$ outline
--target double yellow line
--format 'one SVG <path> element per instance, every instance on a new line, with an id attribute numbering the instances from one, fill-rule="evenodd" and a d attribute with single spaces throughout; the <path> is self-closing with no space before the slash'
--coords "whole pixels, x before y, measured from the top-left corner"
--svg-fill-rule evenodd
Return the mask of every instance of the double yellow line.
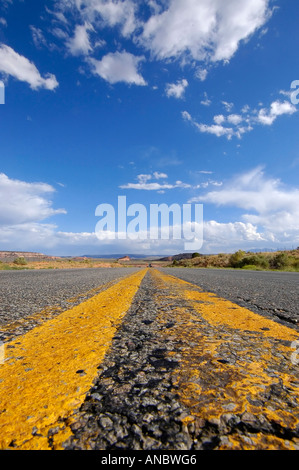
<path id="1" fill-rule="evenodd" d="M 182 426 L 195 428 L 205 421 L 218 426 L 222 419 L 232 414 L 248 421 L 257 418 L 266 420 L 291 431 L 297 428 L 299 421 L 299 388 L 299 375 L 298 366 L 291 363 L 291 343 L 299 338 L 296 331 L 200 289 L 199 287 L 154 269 L 144 269 L 120 280 L 112 286 L 108 284 L 102 292 L 49 320 L 5 345 L 5 362 L 0 365 L 0 449 L 63 449 L 63 444 L 72 434 L 70 426 L 75 420 L 75 411 L 80 407 L 98 374 L 97 368 L 110 348 L 113 338 L 123 319 L 128 311 L 146 273 L 150 272 L 154 283 L 153 299 L 157 306 L 163 306 L 156 319 L 157 323 L 168 325 L 165 329 L 161 328 L 161 340 L 173 341 L 174 351 L 169 351 L 170 359 L 179 345 L 180 355 L 179 366 L 173 373 L 173 381 L 176 385 L 181 403 L 191 412 L 183 419 Z M 220 449 L 261 448 L 292 448 L 293 444 L 271 435 L 252 433 L 249 443 L 236 433 L 225 438 Z M 273 385 L 277 387 L 282 385 L 280 391 L 288 393 L 286 401 L 282 398 L 276 403 L 270 396 Z"/>
<path id="2" fill-rule="evenodd" d="M 52 448 L 59 449 L 61 445 L 71 434 L 70 428 L 64 424 L 67 417 L 70 423 L 73 410 L 79 407 L 97 375 L 97 368 L 111 344 L 114 334 L 128 310 L 146 272 L 142 270 L 120 281 L 108 289 L 39 326 L 7 344 L 5 350 L 5 362 L 0 367 L 0 449 L 14 448 L 19 449 L 49 449 L 49 431 L 53 441 Z"/>

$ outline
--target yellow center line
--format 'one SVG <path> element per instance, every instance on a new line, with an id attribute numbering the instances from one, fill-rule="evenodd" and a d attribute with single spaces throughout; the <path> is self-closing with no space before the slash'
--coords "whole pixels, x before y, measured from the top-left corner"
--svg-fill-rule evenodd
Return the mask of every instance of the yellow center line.
<path id="1" fill-rule="evenodd" d="M 179 368 L 173 371 L 181 402 L 190 410 L 190 416 L 185 417 L 185 424 L 196 426 L 202 421 L 206 420 L 219 426 L 224 416 L 245 416 L 244 421 L 257 419 L 261 422 L 274 423 L 277 428 L 295 430 L 299 423 L 299 367 L 291 362 L 291 355 L 294 351 L 291 346 L 292 342 L 299 339 L 298 333 L 294 330 L 262 316 L 211 293 L 203 292 L 200 287 L 156 270 L 152 272 L 157 285 L 161 292 L 161 300 L 168 301 L 174 326 L 166 332 L 184 345 L 180 350 L 181 358 Z M 292 443 L 268 433 L 253 433 L 247 441 L 236 433 L 227 437 L 222 449 L 285 449 L 294 448 Z"/>
<path id="2" fill-rule="evenodd" d="M 123 279 L 113 286 L 28 332 L 23 336 L 5 344 L 5 361 L 0 366 L 0 449 L 14 448 L 19 449 L 38 449 L 45 450 L 50 448 L 49 435 L 52 441 L 51 448 L 60 449 L 62 444 L 71 434 L 71 430 L 65 423 L 66 418 L 70 421 L 73 413 L 83 401 L 97 375 L 97 369 L 110 346 L 114 335 L 129 308 L 147 270 L 145 269 Z"/>

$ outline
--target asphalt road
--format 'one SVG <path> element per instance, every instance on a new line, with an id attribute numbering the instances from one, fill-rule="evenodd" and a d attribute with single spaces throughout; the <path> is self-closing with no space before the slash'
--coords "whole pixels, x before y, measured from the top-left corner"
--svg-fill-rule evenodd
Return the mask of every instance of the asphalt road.
<path id="1" fill-rule="evenodd" d="M 71 306 L 69 299 L 75 298 L 73 304 L 77 303 L 88 297 L 88 292 L 137 270 L 133 268 L 110 269 L 103 268 L 99 269 L 40 270 L 36 271 L 0 271 L 0 325 L 6 324 L 49 307 L 57 306 L 63 309 Z M 206 291 L 214 293 L 258 313 L 267 314 L 277 319 L 299 326 L 299 273 L 246 271 L 234 270 L 174 268 L 164 268 L 162 271 L 197 285 Z"/>
<path id="2" fill-rule="evenodd" d="M 107 269 L 0 273 L 0 290 L 2 298 L 2 323 L 0 340 L 4 341 L 0 366 L 0 449 L 135 450 L 278 450 L 299 449 L 299 409 L 298 328 L 296 324 L 298 299 L 298 275 L 285 273 L 176 269 Z M 35 314 L 36 310 L 59 304 L 64 313 Z M 257 315 L 247 309 L 262 313 Z"/>
<path id="3" fill-rule="evenodd" d="M 89 297 L 88 292 L 110 282 L 136 271 L 134 268 L 113 268 L 109 269 L 105 268 L 85 269 L 49 270 L 21 271 L 0 271 L 0 326 L 5 325 L 19 319 L 40 311 L 46 308 L 55 306 L 65 309 Z M 67 301 L 75 297 L 74 302 Z"/>
<path id="4" fill-rule="evenodd" d="M 299 274 L 290 272 L 250 271 L 230 270 L 208 269 L 172 268 L 165 268 L 163 271 L 199 286 L 206 291 L 214 293 L 239 305 L 261 314 L 266 314 L 271 317 L 289 323 L 290 325 L 299 326 Z"/>

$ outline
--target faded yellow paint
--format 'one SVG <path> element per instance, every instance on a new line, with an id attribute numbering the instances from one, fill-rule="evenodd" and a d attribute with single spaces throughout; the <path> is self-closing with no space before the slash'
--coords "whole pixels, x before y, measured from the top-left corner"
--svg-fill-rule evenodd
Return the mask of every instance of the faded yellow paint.
<path id="1" fill-rule="evenodd" d="M 292 341 L 298 337 L 295 332 L 291 328 L 284 326 L 244 308 L 237 305 L 227 300 L 220 298 L 213 294 L 204 292 L 199 292 L 192 290 L 185 290 L 185 297 L 192 302 L 192 303 L 205 319 L 214 325 L 226 325 L 231 328 L 256 332 L 263 331 L 263 336 L 275 337 L 277 339 Z"/>
<path id="2" fill-rule="evenodd" d="M 71 304 L 68 308 L 63 308 L 58 305 L 52 305 L 25 317 L 22 317 L 15 321 L 7 324 L 1 325 L 1 332 L 5 334 L 7 340 L 14 339 L 18 330 L 25 326 L 33 325 L 35 327 L 41 324 L 57 315 L 62 313 L 62 311 L 68 310 L 71 308 Z M 66 303 L 72 304 L 79 303 L 81 299 L 85 300 L 96 295 L 109 287 L 113 286 L 119 280 L 112 280 L 104 285 L 94 288 L 78 295 L 74 297 L 66 299 Z"/>
<path id="3" fill-rule="evenodd" d="M 127 277 L 86 301 L 64 312 L 5 345 L 5 363 L 0 365 L 0 448 L 33 449 L 50 449 L 49 436 L 53 442 L 52 449 L 62 449 L 62 443 L 72 434 L 66 422 L 71 422 L 72 412 L 81 405 L 97 374 L 97 368 L 111 344 L 114 335 L 129 307 L 147 270 L 143 270 Z"/>
<path id="4" fill-rule="evenodd" d="M 196 420 L 207 420 L 212 423 L 219 423 L 221 418 L 230 413 L 239 416 L 246 412 L 253 416 L 275 423 L 290 430 L 295 429 L 299 423 L 299 375 L 298 366 L 291 363 L 291 342 L 299 339 L 298 333 L 294 330 L 257 314 L 210 293 L 203 292 L 200 287 L 158 271 L 152 271 L 157 287 L 164 292 L 157 296 L 169 301 L 169 308 L 174 325 L 165 334 L 170 335 L 179 342 L 181 358 L 179 368 L 174 371 L 175 381 L 180 399 L 190 412 L 190 416 L 185 419 L 185 425 Z M 228 436 L 221 449 L 294 449 L 294 443 L 286 441 L 275 436 L 253 433 L 250 440 L 236 434 Z M 267 400 L 267 396 L 271 396 L 271 386 L 281 384 L 288 391 L 286 400 L 282 397 Z M 171 320 L 164 315 L 160 322 L 166 322 Z M 224 361 L 229 356 L 231 361 Z M 190 308 L 181 307 L 187 304 Z"/>

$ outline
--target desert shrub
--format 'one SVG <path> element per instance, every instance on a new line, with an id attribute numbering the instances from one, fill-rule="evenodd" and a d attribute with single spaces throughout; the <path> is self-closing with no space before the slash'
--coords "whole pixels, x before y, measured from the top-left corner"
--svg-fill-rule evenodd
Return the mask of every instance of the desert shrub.
<path id="1" fill-rule="evenodd" d="M 238 250 L 238 251 L 231 255 L 229 259 L 229 265 L 234 268 L 238 268 L 242 267 L 242 263 L 243 259 L 245 256 L 245 252 L 241 250 Z"/>
<path id="2" fill-rule="evenodd" d="M 267 258 L 263 255 L 259 255 L 255 254 L 253 255 L 244 257 L 241 261 L 242 268 L 243 267 L 245 267 L 249 265 L 256 267 L 259 267 L 264 269 L 269 268 L 269 262 Z"/>
<path id="3" fill-rule="evenodd" d="M 297 271 L 299 271 L 299 259 L 294 259 L 292 263 L 292 267 Z"/>
<path id="4" fill-rule="evenodd" d="M 271 263 L 270 264 L 272 268 L 277 269 L 281 269 L 285 268 L 290 265 L 290 260 L 288 255 L 287 254 L 287 253 L 282 252 L 277 254 L 271 259 Z"/>
<path id="5" fill-rule="evenodd" d="M 18 266 L 22 266 L 27 265 L 27 262 L 25 258 L 23 257 L 20 257 L 16 258 L 13 262 L 14 264 Z"/>

